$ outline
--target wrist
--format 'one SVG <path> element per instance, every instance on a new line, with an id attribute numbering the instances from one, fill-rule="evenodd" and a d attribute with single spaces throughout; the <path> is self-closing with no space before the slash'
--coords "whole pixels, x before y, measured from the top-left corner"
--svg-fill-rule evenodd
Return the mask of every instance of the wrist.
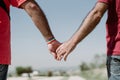
<path id="1" fill-rule="evenodd" d="M 47 44 L 51 44 L 53 42 L 57 40 L 53 37 L 52 37 L 47 40 Z"/>
<path id="2" fill-rule="evenodd" d="M 77 45 L 78 43 L 79 42 L 75 39 L 70 39 L 70 41 L 69 39 L 70 43 L 74 44 L 72 45 Z"/>

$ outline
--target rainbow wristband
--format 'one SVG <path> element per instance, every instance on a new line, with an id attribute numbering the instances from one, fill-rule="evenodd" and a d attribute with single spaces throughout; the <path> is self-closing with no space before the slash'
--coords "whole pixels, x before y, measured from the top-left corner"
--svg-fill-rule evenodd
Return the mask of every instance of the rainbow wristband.
<path id="1" fill-rule="evenodd" d="M 53 42 L 57 40 L 53 37 L 49 39 L 48 38 L 47 44 L 51 44 Z"/>

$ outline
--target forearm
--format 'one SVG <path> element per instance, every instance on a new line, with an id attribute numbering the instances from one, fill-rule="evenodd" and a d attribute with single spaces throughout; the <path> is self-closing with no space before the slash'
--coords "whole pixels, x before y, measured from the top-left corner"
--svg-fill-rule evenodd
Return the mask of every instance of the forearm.
<path id="1" fill-rule="evenodd" d="M 80 27 L 77 31 L 72 37 L 70 40 L 75 44 L 77 44 L 85 38 L 89 33 L 93 31 L 93 30 L 100 21 L 103 15 L 107 9 L 107 8 L 106 4 L 100 3 L 99 2 L 96 6 L 88 15 L 84 20 Z"/>
<path id="2" fill-rule="evenodd" d="M 47 20 L 46 17 L 41 9 L 34 0 L 31 0 L 24 5 L 23 6 L 23 7 L 28 14 L 29 14 L 32 19 L 34 23 L 42 34 L 46 41 L 52 37 L 54 37 L 51 31 Z"/>
<path id="3" fill-rule="evenodd" d="M 99 22 L 100 21 L 100 17 L 98 17 L 95 15 L 93 15 L 95 14 L 91 12 L 86 18 L 79 29 L 78 30 L 73 36 L 72 38 L 75 44 L 77 44 L 85 38 L 96 26 Z"/>

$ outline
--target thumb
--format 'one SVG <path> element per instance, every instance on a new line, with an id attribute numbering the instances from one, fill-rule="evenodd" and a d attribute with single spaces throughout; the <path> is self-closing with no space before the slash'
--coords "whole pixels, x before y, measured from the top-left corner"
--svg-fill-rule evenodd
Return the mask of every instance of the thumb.
<path id="1" fill-rule="evenodd" d="M 57 58 L 57 57 L 56 53 L 52 52 L 51 53 L 56 60 Z"/>

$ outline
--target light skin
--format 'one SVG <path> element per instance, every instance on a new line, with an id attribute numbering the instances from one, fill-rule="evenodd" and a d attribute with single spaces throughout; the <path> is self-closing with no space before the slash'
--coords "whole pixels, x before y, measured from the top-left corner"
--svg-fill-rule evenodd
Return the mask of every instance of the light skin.
<path id="1" fill-rule="evenodd" d="M 38 29 L 42 34 L 46 41 L 47 43 L 48 41 L 51 37 L 55 37 L 54 36 L 51 31 L 49 26 L 48 22 L 44 13 L 40 7 L 37 3 L 37 2 L 34 1 L 36 0 L 27 0 L 27 1 L 23 3 L 20 7 L 21 8 L 23 8 L 31 18 L 34 23 Z M 48 48 L 50 52 L 54 57 L 56 59 L 57 58 L 56 51 L 56 50 L 61 43 L 56 40 L 54 41 L 50 44 L 48 44 Z"/>
<path id="2" fill-rule="evenodd" d="M 74 50 L 78 43 L 79 43 L 91 32 L 92 32 L 97 25 L 100 21 L 104 14 L 108 8 L 108 5 L 104 3 L 99 2 L 97 3 L 96 4 L 94 8 L 93 8 L 84 20 L 79 28 L 70 39 L 66 41 L 61 45 L 58 47 L 56 51 L 57 55 L 57 60 L 59 60 L 59 61 L 63 59 L 66 61 L 69 54 Z"/>

